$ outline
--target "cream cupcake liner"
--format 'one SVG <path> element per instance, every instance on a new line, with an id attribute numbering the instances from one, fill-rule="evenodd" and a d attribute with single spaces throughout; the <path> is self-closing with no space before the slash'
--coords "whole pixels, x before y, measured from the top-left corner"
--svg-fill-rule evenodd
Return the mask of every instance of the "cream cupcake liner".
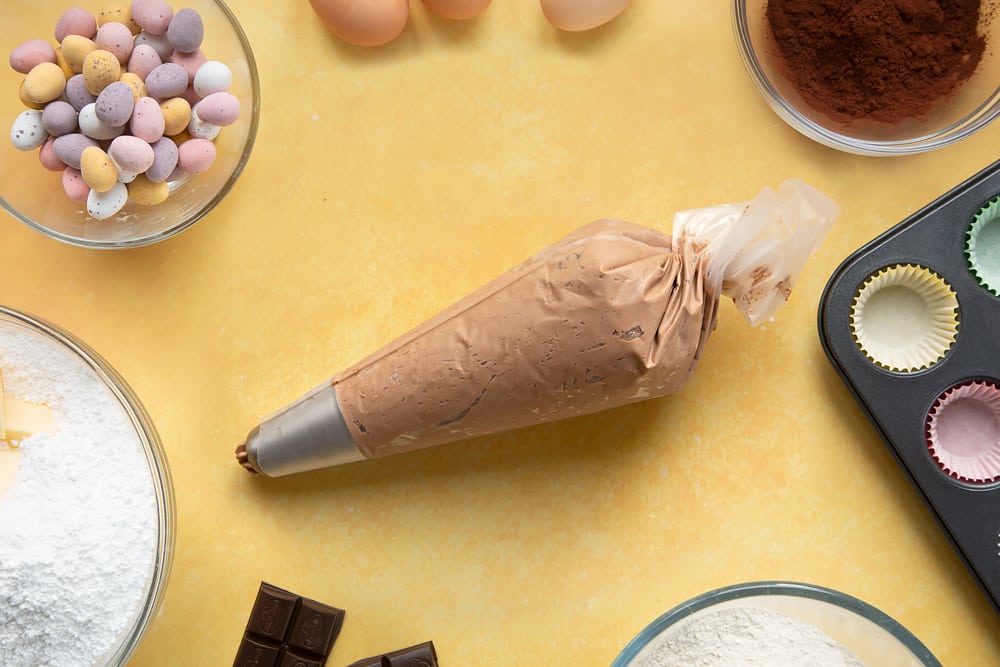
<path id="1" fill-rule="evenodd" d="M 850 316 L 850 326 L 855 342 L 864 355 L 874 364 L 891 371 L 903 373 L 918 371 L 930 367 L 942 359 L 952 347 L 957 337 L 959 324 L 957 296 L 948 284 L 933 271 L 918 265 L 906 264 L 886 267 L 871 275 L 863 284 L 854 298 Z"/>
<path id="2" fill-rule="evenodd" d="M 991 382 L 973 381 L 952 387 L 939 396 L 928 413 L 926 424 L 927 445 L 932 457 L 947 475 L 960 481 L 977 484 L 986 484 L 1000 481 L 1000 387 Z"/>
<path id="3" fill-rule="evenodd" d="M 970 271 L 980 285 L 995 296 L 1000 296 L 1000 195 L 986 202 L 973 217 L 966 234 L 965 256 Z"/>

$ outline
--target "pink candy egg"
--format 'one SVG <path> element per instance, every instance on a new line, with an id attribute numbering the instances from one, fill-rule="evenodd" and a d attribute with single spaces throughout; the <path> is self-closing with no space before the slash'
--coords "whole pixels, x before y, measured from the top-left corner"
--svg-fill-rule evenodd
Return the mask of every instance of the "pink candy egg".
<path id="1" fill-rule="evenodd" d="M 52 171 L 62 171 L 66 166 L 55 152 L 54 147 L 55 138 L 50 136 L 39 149 L 39 160 L 45 169 Z"/>
<path id="2" fill-rule="evenodd" d="M 127 67 L 127 71 L 135 74 L 145 81 L 151 71 L 162 64 L 161 58 L 154 48 L 148 44 L 137 44 L 133 49 Z"/>
<path id="3" fill-rule="evenodd" d="M 64 11 L 57 21 L 54 32 L 55 40 L 61 43 L 65 37 L 72 34 L 81 36 L 91 40 L 97 32 L 97 22 L 95 16 L 87 10 L 79 7 L 74 7 Z"/>
<path id="4" fill-rule="evenodd" d="M 117 22 L 108 22 L 99 28 L 94 39 L 97 48 L 106 50 L 115 55 L 119 62 L 123 64 L 127 63 L 133 49 L 133 36 L 129 28 L 124 24 Z"/>
<path id="5" fill-rule="evenodd" d="M 20 44 L 13 49 L 9 57 L 9 65 L 16 71 L 22 74 L 27 74 L 37 65 L 43 63 L 57 63 L 55 48 L 43 39 L 31 39 Z"/>
<path id="6" fill-rule="evenodd" d="M 206 172 L 214 162 L 216 155 L 216 146 L 209 140 L 196 138 L 183 142 L 178 148 L 178 167 L 188 174 L 200 174 Z"/>
<path id="7" fill-rule="evenodd" d="M 82 177 L 82 173 L 78 169 L 71 167 L 67 167 L 63 170 L 62 177 L 62 185 L 66 194 L 71 201 L 82 203 L 87 201 L 90 189 Z"/>
<path id="8" fill-rule="evenodd" d="M 132 20 L 143 30 L 153 35 L 161 35 L 165 33 L 173 16 L 173 8 L 164 0 L 132 0 L 131 7 Z"/>
<path id="9" fill-rule="evenodd" d="M 145 172 L 154 162 L 154 150 L 148 142 L 134 136 L 123 135 L 114 139 L 109 146 L 108 154 L 117 167 L 127 172 L 136 174 Z"/>
<path id="10" fill-rule="evenodd" d="M 218 126 L 228 126 L 237 120 L 240 114 L 240 103 L 238 98 L 227 92 L 217 92 L 209 95 L 196 104 L 195 108 L 199 118 L 205 122 Z"/>
<path id="11" fill-rule="evenodd" d="M 143 97 L 136 101 L 129 124 L 129 128 L 133 136 L 140 138 L 151 144 L 159 140 L 163 135 L 165 127 L 165 119 L 159 103 L 151 97 Z"/>

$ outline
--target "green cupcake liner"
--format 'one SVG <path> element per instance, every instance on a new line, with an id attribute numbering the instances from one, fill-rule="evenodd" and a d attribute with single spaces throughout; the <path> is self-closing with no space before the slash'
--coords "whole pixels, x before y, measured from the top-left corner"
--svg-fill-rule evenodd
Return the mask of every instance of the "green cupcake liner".
<path id="1" fill-rule="evenodd" d="M 966 234 L 965 255 L 970 272 L 981 286 L 995 296 L 1000 296 L 1000 195 L 986 202 L 973 217 Z"/>

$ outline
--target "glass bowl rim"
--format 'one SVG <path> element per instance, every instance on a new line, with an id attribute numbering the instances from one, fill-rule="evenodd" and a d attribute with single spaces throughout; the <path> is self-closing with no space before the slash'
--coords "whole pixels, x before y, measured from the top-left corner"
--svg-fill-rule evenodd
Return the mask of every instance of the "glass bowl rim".
<path id="1" fill-rule="evenodd" d="M 58 232 L 29 217 L 10 204 L 1 194 L 0 206 L 18 221 L 50 238 L 77 247 L 100 250 L 115 250 L 141 247 L 154 244 L 172 237 L 188 229 L 212 211 L 232 189 L 245 168 L 254 147 L 259 124 L 260 106 L 260 80 L 255 58 L 248 38 L 239 21 L 224 0 L 208 0 L 220 10 L 231 26 L 245 56 L 250 82 L 250 93 L 252 101 L 247 137 L 233 172 L 209 201 L 190 216 L 157 233 L 135 239 L 106 241 L 92 240 Z"/>
<path id="2" fill-rule="evenodd" d="M 99 354 L 71 333 L 38 317 L 10 307 L 0 305 L 0 320 L 24 327 L 60 345 L 93 371 L 122 407 L 142 445 L 151 477 L 157 509 L 157 539 L 149 585 L 141 605 L 136 611 L 130 628 L 119 638 L 119 644 L 107 648 L 115 651 L 110 656 L 108 666 L 123 667 L 135 650 L 162 604 L 165 590 L 171 572 L 177 532 L 175 496 L 168 462 L 162 442 L 150 416 L 141 401 L 121 375 Z"/>
<path id="3" fill-rule="evenodd" d="M 771 109 L 793 129 L 821 144 L 849 153 L 871 156 L 898 156 L 915 154 L 950 145 L 975 133 L 989 125 L 1000 113 L 1000 84 L 996 87 L 991 95 L 963 118 L 938 131 L 906 139 L 883 141 L 857 139 L 825 128 L 804 116 L 778 92 L 764 72 L 759 60 L 750 35 L 746 10 L 747 0 L 731 0 L 731 20 L 740 57 L 759 93 Z"/>
<path id="4" fill-rule="evenodd" d="M 921 641 L 900 623 L 881 610 L 862 600 L 846 593 L 818 585 L 792 581 L 764 580 L 730 585 L 704 592 L 677 605 L 660 616 L 646 626 L 625 646 L 609 667 L 625 667 L 653 640 L 668 628 L 697 612 L 728 601 L 754 597 L 765 597 L 778 595 L 807 598 L 832 605 L 853 613 L 874 623 L 890 634 L 927 667 L 942 667 L 940 662 Z"/>

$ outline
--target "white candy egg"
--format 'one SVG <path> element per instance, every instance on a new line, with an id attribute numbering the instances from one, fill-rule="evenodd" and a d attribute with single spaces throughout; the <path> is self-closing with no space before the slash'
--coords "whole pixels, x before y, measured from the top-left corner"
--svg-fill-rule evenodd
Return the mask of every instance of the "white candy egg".
<path id="1" fill-rule="evenodd" d="M 124 132 L 125 127 L 111 127 L 102 122 L 96 115 L 96 103 L 91 103 L 86 105 L 80 110 L 78 120 L 80 131 L 85 135 L 97 141 L 113 139 L 120 135 Z"/>
<path id="2" fill-rule="evenodd" d="M 190 121 L 187 127 L 187 131 L 192 137 L 210 140 L 214 140 L 221 132 L 221 127 L 205 122 L 199 117 L 196 109 L 192 108 Z"/>
<path id="3" fill-rule="evenodd" d="M 106 192 L 102 193 L 91 190 L 87 198 L 87 210 L 89 215 L 94 218 L 101 220 L 106 219 L 114 215 L 124 207 L 128 197 L 128 191 L 125 184 L 117 181 L 112 188 Z"/>
<path id="4" fill-rule="evenodd" d="M 15 118 L 10 131 L 11 142 L 17 150 L 28 151 L 37 148 L 44 144 L 48 136 L 42 125 L 42 111 L 30 109 L 22 112 Z"/>
<path id="5" fill-rule="evenodd" d="M 233 77 L 231 69 L 223 63 L 216 61 L 206 61 L 196 72 L 193 83 L 194 90 L 199 97 L 203 98 L 213 93 L 227 91 L 232 83 Z"/>

